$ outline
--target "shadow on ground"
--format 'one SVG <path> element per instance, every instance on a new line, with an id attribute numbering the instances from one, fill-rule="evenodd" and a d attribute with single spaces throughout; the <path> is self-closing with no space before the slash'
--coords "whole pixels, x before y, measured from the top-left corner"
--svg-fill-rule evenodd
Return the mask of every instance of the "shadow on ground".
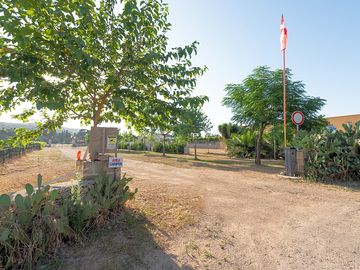
<path id="1" fill-rule="evenodd" d="M 106 229 L 98 230 L 90 234 L 86 240 L 81 244 L 63 248 L 55 259 L 49 263 L 38 267 L 38 269 L 95 270 L 99 269 L 134 270 L 150 269 L 189 270 L 194 269 L 188 265 L 182 266 L 178 265 L 174 256 L 166 252 L 164 247 L 160 240 L 155 240 L 153 234 L 156 230 L 156 225 L 152 224 L 145 216 L 132 209 L 126 209 L 112 221 Z"/>
<path id="2" fill-rule="evenodd" d="M 208 168 L 218 170 L 230 171 L 237 172 L 245 170 L 255 172 L 267 173 L 274 174 L 279 174 L 282 170 L 283 172 L 283 168 L 277 166 L 275 167 L 267 165 L 256 166 L 256 165 L 248 163 L 249 164 L 244 164 L 244 162 L 238 162 L 234 164 L 227 164 L 224 162 L 220 160 L 221 161 L 207 161 L 199 160 L 199 162 L 193 162 L 193 166 L 196 167 Z"/>
<path id="3" fill-rule="evenodd" d="M 165 157 L 158 153 L 145 152 L 141 151 L 123 150 L 119 152 L 126 155 L 126 157 L 147 162 L 163 163 L 163 164 L 185 168 L 197 167 L 208 168 L 217 170 L 232 171 L 236 172 L 244 170 L 274 174 L 278 174 L 283 171 L 284 165 L 282 160 L 263 160 L 263 165 L 259 166 L 255 165 L 253 159 L 235 159 L 227 157 L 225 154 L 213 153 L 208 154 L 204 153 L 198 155 L 198 159 L 194 159 L 193 155 L 166 154 Z"/>

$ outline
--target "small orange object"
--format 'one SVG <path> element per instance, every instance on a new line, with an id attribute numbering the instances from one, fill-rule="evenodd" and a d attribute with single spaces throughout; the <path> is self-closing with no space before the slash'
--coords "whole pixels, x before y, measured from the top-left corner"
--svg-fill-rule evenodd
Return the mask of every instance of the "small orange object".
<path id="1" fill-rule="evenodd" d="M 77 153 L 77 159 L 78 161 L 81 160 L 81 153 L 80 149 Z"/>

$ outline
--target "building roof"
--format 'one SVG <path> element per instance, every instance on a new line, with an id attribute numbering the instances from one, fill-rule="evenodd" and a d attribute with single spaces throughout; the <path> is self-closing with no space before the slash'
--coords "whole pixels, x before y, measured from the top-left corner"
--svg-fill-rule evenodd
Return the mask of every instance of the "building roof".
<path id="1" fill-rule="evenodd" d="M 334 116 L 326 117 L 326 119 L 338 118 L 353 117 L 359 117 L 360 119 L 360 114 L 353 114 L 351 115 L 346 115 L 338 116 Z"/>

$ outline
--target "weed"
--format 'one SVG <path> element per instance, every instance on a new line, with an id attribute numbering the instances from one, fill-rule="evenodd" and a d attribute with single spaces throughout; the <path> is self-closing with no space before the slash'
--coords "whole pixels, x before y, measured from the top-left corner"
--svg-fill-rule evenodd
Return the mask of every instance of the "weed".
<path id="1" fill-rule="evenodd" d="M 204 249 L 203 254 L 207 259 L 212 259 L 216 257 L 210 252 L 211 251 L 206 250 L 205 251 Z"/>

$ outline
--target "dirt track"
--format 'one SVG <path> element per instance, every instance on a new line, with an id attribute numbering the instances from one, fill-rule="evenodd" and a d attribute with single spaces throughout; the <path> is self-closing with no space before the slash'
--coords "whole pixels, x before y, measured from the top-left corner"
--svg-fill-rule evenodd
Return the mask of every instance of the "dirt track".
<path id="1" fill-rule="evenodd" d="M 159 256 L 157 250 L 144 255 L 143 259 L 147 263 L 133 269 L 360 269 L 360 193 L 356 191 L 348 191 L 341 188 L 303 182 L 295 182 L 279 177 L 277 170 L 265 170 L 250 166 L 236 166 L 231 164 L 227 166 L 203 162 L 187 167 L 159 164 L 156 159 L 152 162 L 151 157 L 141 160 L 135 155 L 125 157 L 125 172 L 134 179 L 133 186 L 145 187 L 169 187 L 168 192 L 176 194 L 177 190 L 200 197 L 203 205 L 203 213 L 196 224 L 180 232 L 174 237 L 169 237 L 167 246 L 164 251 L 171 259 L 164 262 L 164 256 Z M 118 269 L 104 256 L 106 263 L 101 261 L 101 257 L 92 254 L 82 259 L 83 264 L 76 264 L 77 269 L 99 269 L 106 265 L 111 269 Z M 65 150 L 69 156 L 74 155 Z"/>

